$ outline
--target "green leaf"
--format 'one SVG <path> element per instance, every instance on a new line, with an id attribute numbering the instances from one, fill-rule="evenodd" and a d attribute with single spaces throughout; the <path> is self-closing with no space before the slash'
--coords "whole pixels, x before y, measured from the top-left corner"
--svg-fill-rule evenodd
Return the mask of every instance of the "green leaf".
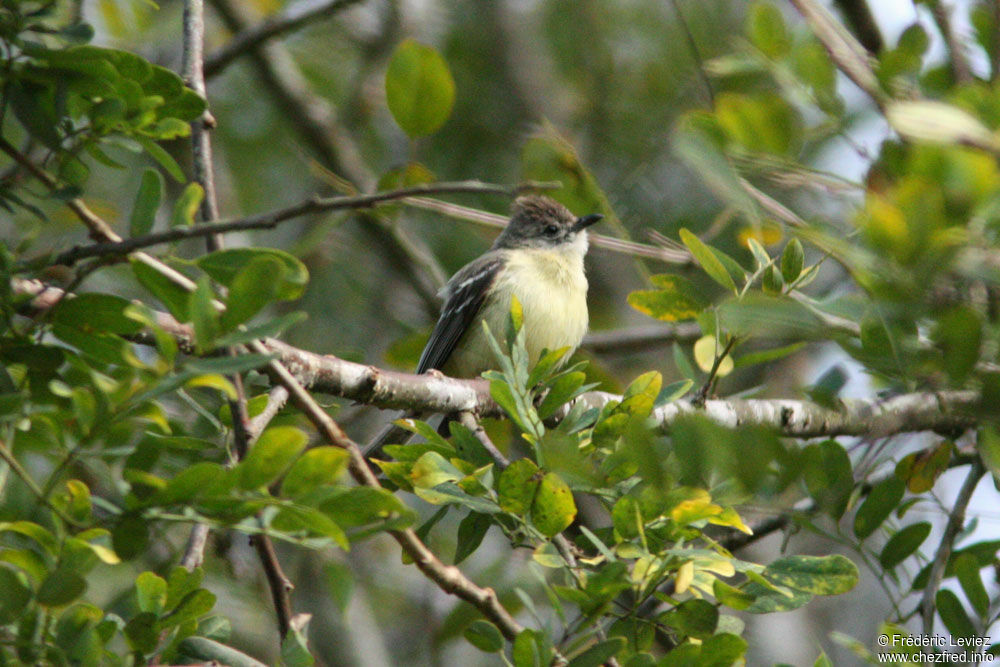
<path id="1" fill-rule="evenodd" d="M 503 638 L 498 628 L 490 622 L 480 619 L 472 622 L 464 631 L 463 636 L 474 646 L 480 650 L 489 653 L 494 653 L 499 652 L 503 649 L 504 643 Z"/>
<path id="2" fill-rule="evenodd" d="M 976 558 L 970 554 L 963 554 L 954 559 L 954 569 L 966 597 L 978 616 L 982 619 L 986 619 L 989 609 L 989 599 L 980 575 L 980 566 Z"/>
<path id="3" fill-rule="evenodd" d="M 184 660 L 193 660 L 199 662 L 216 661 L 220 664 L 230 667 L 266 667 L 265 664 L 243 653 L 221 643 L 204 637 L 189 637 L 182 640 L 178 646 L 178 660 L 182 665 Z"/>
<path id="4" fill-rule="evenodd" d="M 723 149 L 726 139 L 716 120 L 712 115 L 702 112 L 694 112 L 683 115 L 672 137 L 673 148 L 683 162 L 698 174 L 710 189 L 724 201 L 738 210 L 752 222 L 760 222 L 760 214 L 756 203 L 743 187 L 740 174 L 733 167 Z"/>
<path id="5" fill-rule="evenodd" d="M 841 517 L 846 509 L 854 484 L 852 467 L 846 451 L 837 441 L 829 440 L 821 443 L 809 445 L 802 450 L 803 475 L 808 491 L 819 507 L 835 518 Z"/>
<path id="6" fill-rule="evenodd" d="M 615 656 L 625 648 L 627 644 L 626 637 L 613 637 L 595 644 L 575 657 L 569 662 L 568 667 L 599 667 Z"/>
<path id="7" fill-rule="evenodd" d="M 905 483 L 894 475 L 873 486 L 856 514 L 854 522 L 854 533 L 858 538 L 863 540 L 872 534 L 888 517 L 901 501 L 905 491 Z"/>
<path id="8" fill-rule="evenodd" d="M 513 462 L 501 473 L 498 484 L 498 495 L 500 507 L 505 511 L 521 516 L 525 515 L 530 507 L 540 480 L 540 472 L 537 465 L 529 459 L 523 458 Z"/>
<path id="9" fill-rule="evenodd" d="M 974 639 L 978 636 L 975 628 L 965 611 L 959 599 L 955 593 L 947 589 L 940 589 L 935 597 L 936 609 L 949 632 L 955 637 L 967 639 Z"/>
<path id="10" fill-rule="evenodd" d="M 76 572 L 69 569 L 59 568 L 50 573 L 41 584 L 36 595 L 37 602 L 43 606 L 52 607 L 66 605 L 79 597 L 87 589 L 87 582 Z"/>
<path id="11" fill-rule="evenodd" d="M 176 201 L 174 205 L 170 221 L 170 227 L 189 227 L 193 225 L 195 218 L 204 196 L 204 190 L 200 184 L 193 182 L 186 186 Z"/>
<path id="12" fill-rule="evenodd" d="M 548 391 L 537 408 L 538 416 L 542 419 L 546 419 L 554 414 L 561 407 L 573 398 L 577 396 L 586 379 L 586 374 L 582 372 L 571 372 L 559 375 L 554 381 L 548 384 Z"/>
<path id="13" fill-rule="evenodd" d="M 301 296 L 308 282 L 308 270 L 302 262 L 287 252 L 272 248 L 235 248 L 216 251 L 200 257 L 194 262 L 220 284 L 231 287 L 236 276 L 249 263 L 261 257 L 271 257 L 281 262 L 284 266 L 284 271 L 279 282 L 277 297 L 284 300 L 292 300 Z"/>
<path id="14" fill-rule="evenodd" d="M 769 58 L 777 60 L 787 55 L 790 50 L 792 41 L 785 24 L 784 18 L 780 10 L 772 4 L 765 2 L 756 2 L 749 11 L 747 32 L 752 43 Z"/>
<path id="15" fill-rule="evenodd" d="M 260 324 L 248 327 L 243 330 L 239 328 L 219 337 L 216 341 L 217 347 L 227 347 L 265 338 L 279 336 L 287 330 L 309 319 L 307 313 L 303 311 L 294 311 L 276 318 L 270 319 Z"/>
<path id="16" fill-rule="evenodd" d="M 920 522 L 905 527 L 893 535 L 886 544 L 879 556 L 879 561 L 885 569 L 892 569 L 916 551 L 928 536 L 931 530 L 931 524 L 927 522 Z"/>
<path id="17" fill-rule="evenodd" d="M 222 487 L 214 487 L 215 484 L 226 477 L 227 471 L 218 463 L 203 461 L 194 464 L 184 469 L 168 482 L 167 486 L 154 494 L 148 501 L 154 505 L 167 506 L 179 504 L 186 504 L 202 496 L 207 492 L 215 490 L 221 490 Z"/>
<path id="18" fill-rule="evenodd" d="M 548 664 L 547 656 L 543 657 L 543 651 L 541 645 L 544 641 L 544 637 L 536 631 L 529 629 L 525 629 L 516 637 L 512 647 L 512 657 L 515 667 L 541 667 Z"/>
<path id="19" fill-rule="evenodd" d="M 792 284 L 801 274 L 804 261 L 804 254 L 802 244 L 797 238 L 793 238 L 785 247 L 782 253 L 780 262 L 781 274 L 786 284 Z"/>
<path id="20" fill-rule="evenodd" d="M 208 590 L 199 588 L 191 591 L 186 594 L 168 615 L 161 620 L 164 627 L 180 625 L 186 621 L 199 618 L 211 611 L 215 604 L 216 596 Z"/>
<path id="21" fill-rule="evenodd" d="M 178 164 L 171 155 L 152 139 L 141 136 L 134 136 L 133 138 L 138 141 L 154 160 L 161 165 L 168 174 L 178 183 L 185 183 L 185 178 L 183 172 Z"/>
<path id="22" fill-rule="evenodd" d="M 4 593 L 0 598 L 0 623 L 7 624 L 12 622 L 20 616 L 31 600 L 32 592 L 24 575 L 3 564 L 0 564 L 0 588 Z"/>
<path id="23" fill-rule="evenodd" d="M 814 599 L 813 595 L 807 592 L 785 589 L 778 591 L 763 585 L 755 581 L 751 581 L 742 589 L 754 600 L 745 610 L 749 613 L 760 614 L 775 613 L 797 609 L 807 604 Z"/>
<path id="24" fill-rule="evenodd" d="M 736 664 L 740 662 L 748 647 L 747 642 L 740 636 L 730 633 L 719 633 L 703 641 L 702 646 L 702 653 L 703 659 L 701 663 L 711 667 Z"/>
<path id="25" fill-rule="evenodd" d="M 75 296 L 61 300 L 51 313 L 52 322 L 89 332 L 96 332 L 129 335 L 137 334 L 144 327 L 141 323 L 127 316 L 126 312 L 132 304 L 127 300 L 110 294 L 92 293 L 82 293 Z"/>
<path id="26" fill-rule="evenodd" d="M 705 305 L 689 281 L 682 277 L 668 274 L 659 274 L 651 277 L 650 281 L 660 289 L 633 291 L 628 296 L 628 303 L 635 309 L 659 320 L 673 322 L 695 318 L 704 310 Z"/>
<path id="27" fill-rule="evenodd" d="M 201 276 L 197 282 L 196 288 L 189 296 L 188 309 L 194 329 L 196 350 L 200 355 L 211 351 L 215 346 L 215 340 L 220 332 L 220 315 L 214 304 L 215 294 L 207 277 Z"/>
<path id="28" fill-rule="evenodd" d="M 259 311 L 277 298 L 284 271 L 284 264 L 273 256 L 265 255 L 253 259 L 239 270 L 232 280 L 226 302 L 226 309 L 221 318 L 222 331 L 231 331 L 254 316 Z"/>
<path id="29" fill-rule="evenodd" d="M 437 452 L 429 451 L 421 456 L 413 465 L 410 472 L 410 481 L 415 488 L 432 489 L 441 484 L 459 480 L 464 477 L 464 473 Z"/>
<path id="30" fill-rule="evenodd" d="M 692 599 L 681 603 L 674 608 L 659 615 L 656 620 L 667 625 L 676 631 L 681 638 L 692 637 L 700 639 L 707 639 L 715 633 L 719 617 L 718 607 L 704 600 Z"/>
<path id="31" fill-rule="evenodd" d="M 710 277 L 722 286 L 731 290 L 736 294 L 737 288 L 732 277 L 723 264 L 713 252 L 711 248 L 703 242 L 695 235 L 685 228 L 681 228 L 679 234 L 682 241 L 696 260 Z"/>
<path id="32" fill-rule="evenodd" d="M 307 632 L 308 620 L 302 621 L 302 617 L 292 619 L 288 632 L 281 642 L 281 659 L 283 667 L 311 667 L 315 662 L 308 645 Z"/>
<path id="33" fill-rule="evenodd" d="M 115 524 L 112 533 L 112 545 L 116 554 L 123 560 L 130 560 L 137 557 L 146 551 L 149 540 L 148 527 L 146 522 L 141 517 L 134 515 L 126 515 Z"/>
<path id="34" fill-rule="evenodd" d="M 549 472 L 542 477 L 531 505 L 531 520 L 534 526 L 545 536 L 552 537 L 568 527 L 574 519 L 577 511 L 571 491 L 565 481 L 555 473 Z"/>
<path id="35" fill-rule="evenodd" d="M 734 360 L 734 367 L 739 368 L 763 363 L 767 363 L 781 359 L 797 352 L 807 345 L 805 342 L 799 342 L 780 347 L 758 351 L 745 354 L 739 357 Z"/>
<path id="36" fill-rule="evenodd" d="M 783 558 L 772 563 L 765 568 L 763 575 L 776 584 L 817 595 L 834 595 L 846 592 L 854 588 L 858 581 L 859 573 L 855 564 L 844 556 L 838 555 L 818 557 L 797 555 Z"/>
<path id="37" fill-rule="evenodd" d="M 713 595 L 720 604 L 724 605 L 736 610 L 744 610 L 754 603 L 754 596 L 723 582 L 721 579 L 716 578 L 713 582 Z"/>
<path id="38" fill-rule="evenodd" d="M 157 298 L 178 322 L 189 322 L 189 293 L 185 290 L 168 279 L 162 274 L 141 261 L 133 259 L 130 264 L 137 280 Z"/>
<path id="39" fill-rule="evenodd" d="M 152 572 L 142 572 L 137 578 L 135 584 L 138 604 L 140 611 L 152 613 L 158 615 L 164 611 L 167 599 L 167 581 Z"/>
<path id="40" fill-rule="evenodd" d="M 139 188 L 131 214 L 129 225 L 131 238 L 147 234 L 152 229 L 161 199 L 163 187 L 163 180 L 158 170 L 149 168 L 143 171 Z"/>
<path id="41" fill-rule="evenodd" d="M 385 85 L 387 104 L 398 125 L 412 139 L 431 134 L 441 127 L 451 114 L 455 93 L 455 84 L 447 64 L 436 50 L 408 38 L 400 43 L 393 53 L 386 72 Z"/>
<path id="42" fill-rule="evenodd" d="M 176 565 L 170 571 L 167 577 L 167 594 L 166 608 L 173 609 L 190 593 L 200 587 L 204 579 L 204 572 L 200 567 L 189 571 L 184 566 Z"/>
<path id="43" fill-rule="evenodd" d="M 336 481 L 346 467 L 348 456 L 346 451 L 336 447 L 326 446 L 311 449 L 301 456 L 294 464 L 286 475 L 282 483 L 281 492 L 283 496 L 295 498 L 303 496 L 325 484 L 331 484 Z"/>
<path id="44" fill-rule="evenodd" d="M 131 618 L 126 625 L 123 631 L 129 645 L 133 649 L 142 653 L 150 653 L 155 650 L 159 639 L 158 632 L 158 624 L 156 615 L 150 612 L 142 612 Z"/>
<path id="45" fill-rule="evenodd" d="M 289 426 L 275 426 L 265 430 L 251 448 L 245 459 L 237 466 L 240 487 L 244 489 L 253 489 L 268 485 L 279 477 L 292 463 L 305 447 L 309 437 L 300 429 Z"/>
<path id="46" fill-rule="evenodd" d="M 970 113 L 960 108 L 943 102 L 931 100 L 903 100 L 890 103 L 886 108 L 885 116 L 891 126 L 903 137 L 915 141 L 945 144 L 975 146 L 990 151 L 1000 150 L 1000 142 L 986 126 Z"/>
<path id="47" fill-rule="evenodd" d="M 939 318 L 931 337 L 944 354 L 944 368 L 952 382 L 957 385 L 961 385 L 973 370 L 979 358 L 982 341 L 982 325 L 978 313 L 969 306 L 959 306 L 952 309 Z"/>
<path id="48" fill-rule="evenodd" d="M 460 522 L 458 527 L 454 561 L 455 566 L 459 564 L 478 549 L 490 527 L 492 523 L 488 515 L 473 511 L 470 511 L 468 515 Z"/>
<path id="49" fill-rule="evenodd" d="M 913 493 L 923 493 L 930 490 L 940 476 L 947 468 L 954 446 L 950 440 L 942 440 L 937 446 L 926 450 L 911 453 L 904 457 L 896 466 L 895 474 L 906 481 L 907 489 Z"/>

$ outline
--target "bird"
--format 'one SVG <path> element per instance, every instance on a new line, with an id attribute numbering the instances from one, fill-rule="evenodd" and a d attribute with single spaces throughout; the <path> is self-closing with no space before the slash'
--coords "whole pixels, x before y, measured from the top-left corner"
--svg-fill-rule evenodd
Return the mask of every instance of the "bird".
<path id="1" fill-rule="evenodd" d="M 604 217 L 597 213 L 577 217 L 559 202 L 542 195 L 520 196 L 513 202 L 509 222 L 487 251 L 458 270 L 439 293 L 444 304 L 439 318 L 419 359 L 416 372 L 420 374 L 435 370 L 452 377 L 473 378 L 496 367 L 496 361 L 483 326 L 484 321 L 495 337 L 506 329 L 513 298 L 520 303 L 523 316 L 522 325 L 530 364 L 536 363 L 544 350 L 568 349 L 561 360 L 568 359 L 580 344 L 588 328 L 587 282 L 584 260 L 589 244 L 586 229 Z M 368 453 L 382 445 L 390 432 L 384 432 L 364 449 Z"/>

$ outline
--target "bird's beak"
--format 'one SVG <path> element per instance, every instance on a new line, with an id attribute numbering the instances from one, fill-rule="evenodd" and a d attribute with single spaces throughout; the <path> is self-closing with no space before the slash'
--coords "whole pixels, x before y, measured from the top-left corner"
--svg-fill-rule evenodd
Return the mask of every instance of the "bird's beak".
<path id="1" fill-rule="evenodd" d="M 579 232 L 596 223 L 603 219 L 603 215 L 599 214 L 591 214 L 578 218 L 572 228 L 572 232 Z"/>

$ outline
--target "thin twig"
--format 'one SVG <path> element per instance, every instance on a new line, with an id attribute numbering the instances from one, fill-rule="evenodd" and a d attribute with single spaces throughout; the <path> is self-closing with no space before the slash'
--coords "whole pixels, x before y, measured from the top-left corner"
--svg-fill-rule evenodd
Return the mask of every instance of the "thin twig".
<path id="1" fill-rule="evenodd" d="M 510 464 L 510 460 L 505 457 L 494 444 L 479 421 L 475 419 L 474 415 L 470 412 L 465 412 L 459 413 L 459 420 L 461 424 L 470 430 L 501 469 L 507 468 Z"/>
<path id="2" fill-rule="evenodd" d="M 204 553 L 207 543 L 208 536 L 210 532 L 210 526 L 205 523 L 196 523 L 191 529 L 185 549 L 185 552 L 179 564 L 190 572 L 201 566 L 204 560 Z"/>
<path id="3" fill-rule="evenodd" d="M 983 466 L 978 458 L 973 460 L 968 474 L 956 498 L 938 548 L 935 554 L 929 577 L 923 593 L 920 605 L 923 629 L 923 634 L 928 637 L 933 635 L 933 625 L 936 608 L 936 595 L 952 552 L 956 538 L 964 526 L 966 510 L 977 485 L 984 472 Z"/>
<path id="4" fill-rule="evenodd" d="M 958 37 L 954 30 L 948 8 L 939 0 L 935 0 L 930 3 L 931 14 L 946 45 L 949 53 L 949 62 L 952 73 L 957 83 L 961 84 L 971 82 L 973 77 L 966 50 L 963 43 Z"/>
<path id="5" fill-rule="evenodd" d="M 693 260 L 686 250 L 675 250 L 596 234 L 589 232 L 590 245 L 621 254 L 652 259 L 671 264 L 688 265 Z M 411 197 L 402 200 L 402 204 L 420 209 L 434 211 L 456 219 L 460 219 L 495 228 L 503 228 L 507 223 L 507 217 L 427 197 Z"/>
<path id="6" fill-rule="evenodd" d="M 357 196 L 325 198 L 315 197 L 287 207 L 238 219 L 209 223 L 188 227 L 179 227 L 130 239 L 74 247 L 58 255 L 50 264 L 71 265 L 82 258 L 112 255 L 126 255 L 142 248 L 181 240 L 248 230 L 273 228 L 282 222 L 308 214 L 338 210 L 371 208 L 384 203 L 410 197 L 416 194 L 464 193 L 495 194 L 512 197 L 528 191 L 560 188 L 560 183 L 529 181 L 511 186 L 495 185 L 473 180 L 464 181 L 423 184 L 395 190 Z"/>
<path id="7" fill-rule="evenodd" d="M 523 628 L 500 603 L 494 590 L 480 587 L 464 576 L 458 568 L 444 565 L 411 529 L 388 531 L 418 568 L 444 591 L 455 595 L 473 605 L 499 628 L 501 632 L 508 640 L 513 641 Z M 283 364 L 273 360 L 267 367 L 273 380 L 288 389 L 292 401 L 314 425 L 322 437 L 331 444 L 346 450 L 349 456 L 349 470 L 354 478 L 361 484 L 375 488 L 381 487 L 377 478 L 368 466 L 358 445 L 347 436 L 327 412 L 321 408 Z M 267 347 L 258 341 L 251 344 L 251 349 L 258 353 L 267 353 Z"/>
<path id="8" fill-rule="evenodd" d="M 863 91 L 870 96 L 880 108 L 884 108 L 887 99 L 871 66 L 871 55 L 858 41 L 831 13 L 827 8 L 816 0 L 790 0 L 803 16 L 816 36 L 824 46 L 839 69 Z"/>
<path id="9" fill-rule="evenodd" d="M 492 589 L 479 587 L 465 576 L 458 568 L 443 564 L 411 529 L 388 531 L 421 571 L 445 592 L 455 595 L 473 605 L 499 628 L 508 640 L 513 641 L 523 628 L 503 606 Z M 280 361 L 272 360 L 267 366 L 275 382 L 285 387 L 293 401 L 313 423 L 325 440 L 348 451 L 350 472 L 359 483 L 380 489 L 378 479 L 367 465 L 359 448 L 308 393 L 293 375 Z M 176 281 L 169 267 L 150 257 L 149 265 L 157 270 L 166 269 L 162 274 L 186 290 L 192 291 L 196 288 L 193 282 L 181 275 L 182 281 Z M 106 231 L 103 240 L 120 240 L 100 219 L 101 227 L 91 227 L 86 218 L 80 218 L 100 239 L 102 229 Z M 254 341 L 248 346 L 254 353 L 272 354 L 262 341 Z M 0 151 L 19 153 L 0 137 Z M 145 253 L 135 252 L 133 258 Z"/>
<path id="10" fill-rule="evenodd" d="M 581 348 L 594 352 L 628 352 L 650 348 L 659 347 L 672 342 L 693 342 L 702 336 L 701 326 L 694 322 L 685 322 L 674 324 L 655 324 L 588 333 L 581 344 Z"/>
<path id="11" fill-rule="evenodd" d="M 714 107 L 715 101 L 714 91 L 709 78 L 704 68 L 704 62 L 693 34 L 681 10 L 677 0 L 670 0 L 673 9 L 679 24 L 688 44 L 700 80 L 706 92 L 708 105 L 710 108 Z"/>
<path id="12" fill-rule="evenodd" d="M 219 213 L 214 180 L 211 142 L 208 130 L 214 126 L 214 120 L 206 107 L 201 117 L 191 122 L 193 180 L 203 187 L 204 194 L 200 206 L 201 220 L 206 223 L 219 219 Z M 203 67 L 204 33 L 204 8 L 202 0 L 185 0 L 183 15 L 183 37 L 182 76 L 187 85 L 201 97 L 207 99 L 207 95 Z M 221 248 L 221 238 L 215 235 L 208 235 L 206 239 L 208 250 L 212 251 Z"/>
<path id="13" fill-rule="evenodd" d="M 326 18 L 360 1 L 358 0 L 329 0 L 313 4 L 302 2 L 281 13 L 271 17 L 254 26 L 239 32 L 224 46 L 209 54 L 205 59 L 204 66 L 205 76 L 211 78 L 219 73 L 240 56 L 255 49 L 266 41 L 283 34 L 297 30 L 315 20 Z"/>
<path id="14" fill-rule="evenodd" d="M 722 363 L 730 353 L 737 341 L 737 336 L 732 336 L 727 343 L 722 351 L 717 355 L 709 372 L 708 377 L 703 385 L 692 400 L 692 404 L 698 407 L 703 406 L 707 397 L 708 396 L 715 381 L 719 369 Z"/>
<path id="15" fill-rule="evenodd" d="M 834 0 L 834 4 L 838 7 L 860 42 L 869 52 L 877 54 L 882 51 L 884 43 L 881 33 L 868 4 L 865 0 Z"/>

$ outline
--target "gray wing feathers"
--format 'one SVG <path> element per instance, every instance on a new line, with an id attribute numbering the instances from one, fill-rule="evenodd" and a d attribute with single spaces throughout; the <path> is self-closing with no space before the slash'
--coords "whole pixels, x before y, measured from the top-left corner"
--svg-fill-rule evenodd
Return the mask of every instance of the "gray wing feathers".
<path id="1" fill-rule="evenodd" d="M 417 373 L 423 373 L 431 369 L 441 369 L 448 361 L 462 336 L 474 322 L 503 264 L 503 258 L 499 256 L 488 256 L 472 262 L 456 273 L 445 288 L 446 300 L 440 317 L 422 354 L 418 364 Z"/>

